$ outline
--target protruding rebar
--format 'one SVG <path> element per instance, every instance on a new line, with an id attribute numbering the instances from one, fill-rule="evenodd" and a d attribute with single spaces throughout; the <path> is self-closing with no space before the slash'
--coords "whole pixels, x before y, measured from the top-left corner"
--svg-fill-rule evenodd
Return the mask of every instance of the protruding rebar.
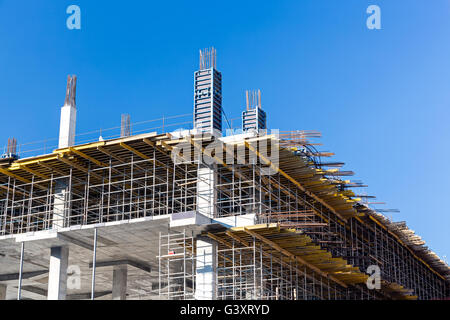
<path id="1" fill-rule="evenodd" d="M 258 107 L 261 108 L 261 93 L 260 89 L 256 89 L 258 90 L 246 90 L 246 104 L 247 110 L 254 109 Z"/>
<path id="2" fill-rule="evenodd" d="M 77 78 L 74 74 L 73 76 L 68 75 L 67 81 L 66 92 L 65 102 L 64 105 L 75 107 L 76 107 L 76 86 Z"/>
<path id="3" fill-rule="evenodd" d="M 121 137 L 126 137 L 131 135 L 131 130 L 130 115 L 128 114 L 122 114 L 121 117 Z"/>
<path id="4" fill-rule="evenodd" d="M 199 66 L 200 70 L 208 69 L 212 68 L 216 69 L 216 49 L 213 47 L 210 48 L 200 49 L 199 62 Z"/>
<path id="5" fill-rule="evenodd" d="M 14 155 L 16 154 L 17 146 L 17 141 L 14 137 L 12 138 L 8 138 L 8 142 L 7 149 L 6 151 L 7 155 Z"/>

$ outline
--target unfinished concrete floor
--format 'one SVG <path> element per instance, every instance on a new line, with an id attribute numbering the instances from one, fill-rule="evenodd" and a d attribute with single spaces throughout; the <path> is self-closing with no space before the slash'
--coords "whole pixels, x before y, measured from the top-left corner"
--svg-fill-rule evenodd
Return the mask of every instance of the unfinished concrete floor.
<path id="1" fill-rule="evenodd" d="M 112 299 L 113 268 L 117 264 L 126 264 L 128 269 L 126 299 L 157 299 L 159 286 L 158 273 L 159 232 L 167 232 L 169 224 L 169 217 L 164 216 L 114 222 L 62 229 L 57 232 L 51 230 L 12 237 L 8 236 L 0 238 L 0 284 L 7 285 L 6 299 L 17 299 L 18 277 L 20 262 L 21 240 L 25 241 L 22 290 L 22 299 L 47 299 L 47 294 L 50 248 L 57 246 L 67 246 L 69 250 L 69 264 L 67 299 L 90 299 L 91 289 L 94 231 L 95 226 L 98 231 L 95 291 L 96 299 Z M 70 284 L 78 269 L 80 273 L 80 289 L 73 288 Z"/>

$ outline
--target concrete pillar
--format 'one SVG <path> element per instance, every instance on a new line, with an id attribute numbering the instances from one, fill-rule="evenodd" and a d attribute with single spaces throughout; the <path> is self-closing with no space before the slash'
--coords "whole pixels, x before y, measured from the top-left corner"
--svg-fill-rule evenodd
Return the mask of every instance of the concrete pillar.
<path id="1" fill-rule="evenodd" d="M 67 210 L 66 209 L 69 203 L 68 198 L 69 194 L 68 189 L 68 184 L 67 179 L 58 179 L 55 183 L 54 205 L 53 212 L 53 220 L 52 229 L 59 229 L 64 227 L 65 214 Z"/>
<path id="2" fill-rule="evenodd" d="M 118 265 L 120 266 L 115 266 L 113 270 L 113 278 L 112 295 L 112 299 L 115 300 L 126 300 L 127 282 L 127 265 Z"/>
<path id="3" fill-rule="evenodd" d="M 196 261 L 196 274 L 195 299 L 200 300 L 216 300 L 216 256 L 217 244 L 214 240 L 205 238 L 198 238 L 196 241 L 197 250 Z"/>
<path id="4" fill-rule="evenodd" d="M 216 208 L 215 204 L 217 199 L 216 184 L 217 178 L 217 174 L 215 170 L 205 165 L 201 165 L 198 170 L 197 193 L 197 212 L 210 218 L 214 218 L 216 215 Z"/>
<path id="5" fill-rule="evenodd" d="M 48 291 L 48 300 L 66 300 L 67 280 L 67 273 L 68 263 L 69 249 L 66 247 L 51 247 L 50 262 L 49 270 Z"/>
<path id="6" fill-rule="evenodd" d="M 64 105 L 61 109 L 59 141 L 58 148 L 65 148 L 74 145 L 75 141 L 76 116 L 76 107 L 71 105 Z"/>
<path id="7" fill-rule="evenodd" d="M 0 284 L 0 300 L 6 300 L 6 296 L 7 286 L 3 284 Z"/>

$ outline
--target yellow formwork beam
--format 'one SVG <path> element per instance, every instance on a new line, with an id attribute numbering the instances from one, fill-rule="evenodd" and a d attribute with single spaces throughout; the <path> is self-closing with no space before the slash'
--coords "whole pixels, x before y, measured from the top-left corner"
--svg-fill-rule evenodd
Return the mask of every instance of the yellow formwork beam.
<path id="1" fill-rule="evenodd" d="M 151 158 L 150 157 L 144 154 L 128 145 L 122 142 L 120 142 L 120 146 L 128 150 L 137 155 L 143 159 L 147 160 Z"/>
<path id="2" fill-rule="evenodd" d="M 81 171 L 85 173 L 88 173 L 89 171 L 88 169 L 78 164 L 73 162 L 68 159 L 64 158 L 64 156 L 60 155 L 59 157 L 58 155 L 58 160 L 64 163 Z"/>
<path id="3" fill-rule="evenodd" d="M 16 179 L 21 181 L 25 183 L 31 183 L 31 181 L 18 175 L 13 173 L 6 169 L 0 168 L 0 173 L 2 173 L 8 176 Z"/>
<path id="4" fill-rule="evenodd" d="M 130 146 L 122 142 L 120 142 L 120 146 L 128 150 L 137 155 L 143 159 L 148 160 L 155 163 L 156 164 L 160 165 L 158 166 L 166 167 L 166 165 L 158 160 L 152 158 L 144 154 Z M 170 167 L 168 167 L 168 170 L 172 172 L 174 170 Z"/>
<path id="5" fill-rule="evenodd" d="M 93 148 L 94 149 L 98 147 L 99 146 L 103 146 L 107 143 L 104 141 L 99 141 L 97 142 L 93 142 L 82 145 L 72 147 L 68 147 L 54 150 L 53 153 L 59 154 L 63 154 L 73 151 L 70 149 L 76 149 L 74 150 L 80 151 Z"/>
<path id="6" fill-rule="evenodd" d="M 122 163 L 126 163 L 126 161 L 117 156 L 111 152 L 107 150 L 103 147 L 102 146 L 98 146 L 97 149 L 98 150 L 103 153 L 117 160 Z"/>
<path id="7" fill-rule="evenodd" d="M 93 163 L 94 163 L 100 167 L 107 167 L 108 165 L 84 153 L 72 147 L 69 147 L 70 152 L 74 153 L 79 156 L 92 162 Z"/>
<path id="8" fill-rule="evenodd" d="M 49 178 L 49 177 L 39 172 L 24 165 L 20 165 L 20 168 L 23 170 L 28 172 L 45 180 L 48 180 Z"/>
<path id="9" fill-rule="evenodd" d="M 70 160 L 65 158 L 64 156 L 60 155 L 58 158 L 60 161 L 85 173 L 97 178 L 97 179 L 102 180 L 104 179 L 98 174 L 93 172 L 92 172 L 87 168 L 74 162 L 70 161 Z M 103 181 L 107 182 L 108 180 L 106 179 Z"/>
<path id="10" fill-rule="evenodd" d="M 58 155 L 56 154 L 50 154 L 52 155 L 40 156 L 36 157 L 33 159 L 26 160 L 26 159 L 21 160 L 17 160 L 13 163 L 12 163 L 8 169 L 12 171 L 18 170 L 22 169 L 19 167 L 24 165 L 26 166 L 30 165 L 35 164 L 42 161 L 47 161 L 56 160 Z"/>
<path id="11" fill-rule="evenodd" d="M 172 151 L 173 147 L 169 145 L 164 141 L 161 140 L 160 142 L 159 140 L 157 144 L 159 145 L 163 145 L 162 146 L 170 151 Z"/>
<path id="12" fill-rule="evenodd" d="M 55 168 L 41 161 L 39 161 L 36 163 L 42 167 L 46 168 L 48 170 L 53 171 L 57 173 L 62 176 L 66 176 L 68 174 Z"/>
<path id="13" fill-rule="evenodd" d="M 149 145 L 163 153 L 166 153 L 166 151 L 159 146 L 154 142 L 148 139 L 149 138 L 145 138 L 144 137 L 143 142 Z"/>
<path id="14" fill-rule="evenodd" d="M 223 244 L 224 245 L 228 247 L 232 247 L 232 245 L 223 239 L 215 235 L 210 232 L 207 232 L 207 236 L 216 241 Z"/>

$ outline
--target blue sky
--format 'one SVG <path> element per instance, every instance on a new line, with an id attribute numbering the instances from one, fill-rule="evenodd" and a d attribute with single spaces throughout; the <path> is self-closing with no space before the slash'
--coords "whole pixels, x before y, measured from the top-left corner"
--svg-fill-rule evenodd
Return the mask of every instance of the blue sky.
<path id="1" fill-rule="evenodd" d="M 129 113 L 133 122 L 192 112 L 193 74 L 198 64 L 198 49 L 215 45 L 218 52 L 218 68 L 223 74 L 223 105 L 228 118 L 238 118 L 245 102 L 243 90 L 260 88 L 270 128 L 318 130 L 323 134 L 321 150 L 336 152 L 335 160 L 346 162 L 345 169 L 356 171 L 355 179 L 368 183 L 367 193 L 388 204 L 379 208 L 398 208 L 401 212 L 392 214 L 395 220 L 404 220 L 441 256 L 450 254 L 450 213 L 446 205 L 450 196 L 449 173 L 445 168 L 449 156 L 450 76 L 450 0 L 417 0 L 275 1 L 82 1 L 43 1 L 0 0 L 0 107 L 1 111 L 0 146 L 12 135 L 21 143 L 58 137 L 59 109 L 64 101 L 66 78 L 69 73 L 78 75 L 77 102 L 77 133 L 120 125 L 120 114 Z M 380 5 L 382 30 L 368 30 L 366 8 L 372 4 Z M 81 30 L 68 30 L 66 9 L 71 3 L 81 7 Z"/>

